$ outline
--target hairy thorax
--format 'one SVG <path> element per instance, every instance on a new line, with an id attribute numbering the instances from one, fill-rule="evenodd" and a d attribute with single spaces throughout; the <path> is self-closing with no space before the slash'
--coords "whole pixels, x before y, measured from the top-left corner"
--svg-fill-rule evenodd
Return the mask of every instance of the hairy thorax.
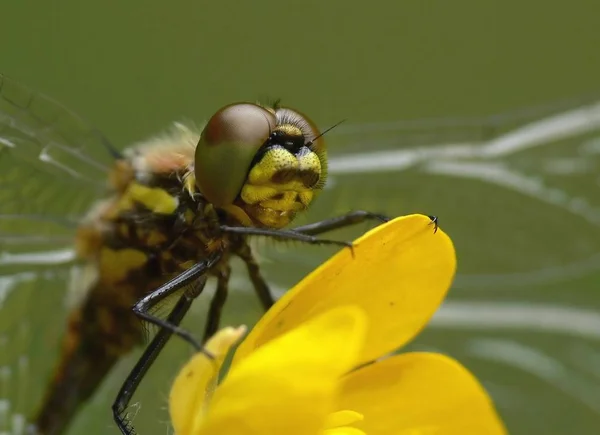
<path id="1" fill-rule="evenodd" d="M 83 258 L 95 264 L 98 272 L 98 280 L 104 287 L 114 288 L 115 292 L 127 294 L 128 298 L 138 299 L 217 249 L 225 248 L 229 241 L 219 233 L 219 222 L 228 218 L 219 214 L 199 193 L 187 187 L 193 160 L 194 146 L 198 136 L 194 131 L 183 126 L 177 126 L 175 133 L 129 149 L 123 159 L 116 161 L 110 177 L 111 196 L 97 203 L 79 227 L 76 242 L 78 254 Z"/>

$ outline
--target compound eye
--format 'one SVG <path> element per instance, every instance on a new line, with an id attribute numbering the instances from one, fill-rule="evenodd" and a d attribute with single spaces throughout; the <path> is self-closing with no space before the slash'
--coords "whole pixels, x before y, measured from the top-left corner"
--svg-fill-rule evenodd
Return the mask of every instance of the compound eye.
<path id="1" fill-rule="evenodd" d="M 237 103 L 222 108 L 212 116 L 206 125 L 202 133 L 202 137 L 208 147 L 220 146 L 224 144 L 235 143 L 245 146 L 257 148 L 261 146 L 269 136 L 275 124 L 274 116 L 267 110 L 257 105 L 249 103 Z"/>
<path id="2" fill-rule="evenodd" d="M 207 123 L 203 130 L 195 152 L 195 177 L 198 188 L 205 198 L 216 206 L 221 206 L 233 203 L 244 183 L 252 160 L 260 148 L 268 139 L 276 124 L 275 115 L 262 107 L 251 103 L 236 103 L 222 108 L 213 115 Z"/>

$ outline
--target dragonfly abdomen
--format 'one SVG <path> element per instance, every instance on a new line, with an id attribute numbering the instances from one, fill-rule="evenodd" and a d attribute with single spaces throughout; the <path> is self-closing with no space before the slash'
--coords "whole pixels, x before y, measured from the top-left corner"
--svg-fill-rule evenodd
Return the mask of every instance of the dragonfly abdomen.
<path id="1" fill-rule="evenodd" d="M 141 342 L 143 335 L 142 324 L 131 314 L 132 294 L 127 298 L 128 288 L 103 288 L 101 283 L 97 283 L 90 290 L 82 305 L 70 314 L 66 333 L 63 339 L 60 360 L 54 372 L 39 412 L 34 421 L 38 433 L 45 435 L 57 435 L 62 433 L 79 406 L 89 399 L 106 375 L 121 356 L 130 351 L 133 347 Z M 117 294 L 121 296 L 117 299 L 109 297 Z"/>
<path id="2" fill-rule="evenodd" d="M 63 432 L 81 405 L 90 398 L 115 363 L 144 340 L 144 328 L 142 322 L 133 313 L 132 306 L 140 299 L 195 263 L 206 258 L 212 250 L 223 248 L 227 241 L 218 234 L 218 217 L 214 208 L 199 195 L 192 195 L 184 188 L 182 175 L 187 171 L 186 161 L 180 161 L 182 167 L 170 168 L 170 172 L 138 173 L 134 170 L 135 164 L 140 165 L 140 154 L 116 165 L 114 180 L 118 180 L 112 196 L 97 203 L 79 227 L 76 242 L 79 255 L 96 267 L 97 277 L 79 306 L 70 314 L 66 333 L 63 339 L 61 354 L 39 412 L 34 420 L 38 433 L 44 435 L 57 435 Z"/>

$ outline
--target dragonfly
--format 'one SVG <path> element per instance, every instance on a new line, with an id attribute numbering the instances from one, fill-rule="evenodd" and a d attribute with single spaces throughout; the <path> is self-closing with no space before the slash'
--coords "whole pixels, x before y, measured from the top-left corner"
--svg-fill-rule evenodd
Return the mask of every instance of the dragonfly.
<path id="1" fill-rule="evenodd" d="M 98 268 L 76 256 L 72 245 L 78 236 L 77 229 L 96 201 L 107 196 L 107 178 L 118 183 L 123 172 L 113 170 L 121 153 L 99 132 L 78 116 L 51 99 L 3 77 L 0 93 L 0 313 L 0 399 L 6 388 L 2 384 L 17 377 L 17 393 L 9 395 L 15 409 L 28 409 L 31 397 L 43 394 L 42 385 L 27 381 L 31 374 L 46 369 L 43 361 L 56 352 L 50 345 L 58 340 L 54 318 L 63 304 L 63 293 L 68 289 L 69 301 L 74 308 L 89 294 L 89 283 L 97 276 Z M 569 137 L 593 132 L 600 127 L 596 94 L 511 111 L 507 113 L 487 116 L 398 121 L 389 123 L 345 124 L 328 133 L 328 149 L 337 142 L 344 144 L 344 150 L 327 158 L 327 184 L 323 186 L 317 212 L 321 217 L 334 216 L 339 212 L 339 202 L 360 201 L 363 206 L 381 205 L 378 195 L 389 204 L 382 208 L 398 211 L 374 181 L 368 187 L 360 174 L 368 174 L 370 180 L 382 172 L 386 174 L 385 187 L 394 191 L 405 189 L 407 178 L 393 173 L 449 174 L 459 177 L 474 177 L 512 190 L 520 187 L 497 177 L 484 178 L 483 170 L 505 171 L 507 180 L 520 174 L 520 179 L 528 180 L 527 167 L 514 159 L 537 146 L 561 140 L 570 146 Z M 299 261 L 294 249 L 278 253 L 277 264 Z M 14 433 L 22 433 L 22 414 L 14 413 L 13 418 Z M 14 355 L 31 355 L 12 364 L 3 357 L 10 352 Z M 465 200 L 452 197 L 453 189 L 444 194 L 448 201 Z M 72 414 L 62 420 L 65 431 Z M 588 220 L 595 215 L 586 211 L 583 215 Z M 173 130 L 186 129 L 181 124 L 175 124 Z M 587 147 L 591 152 L 596 149 L 591 141 Z M 0 425 L 4 430 L 2 414 L 0 409 Z M 549 191 L 546 199 L 554 201 Z M 344 201 L 344 193 L 352 196 Z M 127 316 L 131 310 L 123 308 Z"/>
<path id="2" fill-rule="evenodd" d="M 207 312 L 204 339 L 216 332 L 227 296 L 231 273 L 230 260 L 235 255 L 244 262 L 251 283 L 265 311 L 275 302 L 247 240 L 255 236 L 351 249 L 349 242 L 317 238 L 325 232 L 367 221 L 382 222 L 388 219 L 383 215 L 360 210 L 286 230 L 298 213 L 305 211 L 325 185 L 327 174 L 327 154 L 323 132 L 303 113 L 279 104 L 235 103 L 218 109 L 201 128 L 176 122 L 168 131 L 120 151 L 101 133 L 69 109 L 7 77 L 1 75 L 0 158 L 3 185 L 0 195 L 0 241 L 5 265 L 26 263 L 83 262 L 88 274 L 68 284 L 80 286 L 80 299 L 68 315 L 58 360 L 37 413 L 32 417 L 31 433 L 57 435 L 64 432 L 79 408 L 90 398 L 119 359 L 147 340 L 142 320 L 159 327 L 121 387 L 112 408 L 115 422 L 123 434 L 135 433 L 125 413 L 139 383 L 174 332 L 194 344 L 190 334 L 176 327 L 205 287 L 208 277 L 216 279 L 216 290 Z M 72 244 L 75 250 L 61 251 L 55 247 Z M 169 306 L 164 319 L 156 312 Z"/>

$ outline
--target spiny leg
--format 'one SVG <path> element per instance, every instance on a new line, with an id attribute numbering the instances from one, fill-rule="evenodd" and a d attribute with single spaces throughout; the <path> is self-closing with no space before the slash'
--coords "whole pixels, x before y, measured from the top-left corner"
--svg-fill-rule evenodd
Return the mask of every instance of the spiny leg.
<path id="1" fill-rule="evenodd" d="M 215 293 L 209 307 L 203 340 L 204 343 L 212 336 L 216 333 L 219 327 L 223 307 L 224 307 L 228 294 L 228 285 L 231 272 L 231 268 L 226 264 L 221 270 L 217 278 L 217 285 Z"/>
<path id="2" fill-rule="evenodd" d="M 362 211 L 354 211 L 340 217 L 328 219 L 323 221 L 289 230 L 283 230 L 248 227 L 237 227 L 221 226 L 221 230 L 225 232 L 247 235 L 269 236 L 276 239 L 285 240 L 296 240 L 310 244 L 323 245 L 335 245 L 349 247 L 352 249 L 352 243 L 340 241 L 316 238 L 313 235 L 350 225 L 370 220 L 378 220 L 384 223 L 390 219 L 383 215 Z M 251 280 L 255 290 L 265 310 L 267 310 L 275 303 L 274 299 L 266 282 L 260 273 L 260 269 L 248 245 L 244 242 L 235 252 L 245 263 Z"/>
<path id="3" fill-rule="evenodd" d="M 338 217 L 330 218 L 317 222 L 297 227 L 292 229 L 293 231 L 309 235 L 315 235 L 352 225 L 371 220 L 377 220 L 381 223 L 387 222 L 391 219 L 384 215 L 358 210 L 359 211 L 354 211 Z M 434 233 L 436 233 L 438 228 L 438 216 L 428 215 L 434 228 Z"/>
<path id="4" fill-rule="evenodd" d="M 133 307 L 133 311 L 137 316 L 146 321 L 153 324 L 169 330 L 170 332 L 179 336 L 194 346 L 198 343 L 193 336 L 187 331 L 172 322 L 165 320 L 150 313 L 151 309 L 163 300 L 174 293 L 185 289 L 185 294 L 191 300 L 195 299 L 203 290 L 206 280 L 205 276 L 211 267 L 220 260 L 222 254 L 218 253 L 209 259 L 199 262 L 184 272 L 138 301 Z"/>
<path id="5" fill-rule="evenodd" d="M 430 225 L 433 225 L 434 227 L 434 234 L 436 233 L 439 227 L 439 221 L 437 216 L 429 215 L 430 221 L 431 219 Z"/>
<path id="6" fill-rule="evenodd" d="M 244 242 L 235 252 L 244 262 L 246 265 L 248 273 L 256 293 L 265 311 L 269 309 L 273 305 L 275 301 L 267 283 L 260 273 L 260 268 L 252 253 L 250 246 Z"/>
<path id="7" fill-rule="evenodd" d="M 378 223 L 383 223 L 389 221 L 390 219 L 384 215 L 361 210 L 356 210 L 341 216 L 325 219 L 321 221 L 293 228 L 292 231 L 308 235 L 315 235 L 341 228 L 372 220 L 380 221 Z"/>
<path id="8" fill-rule="evenodd" d="M 304 234 L 293 230 L 289 230 L 249 227 L 233 227 L 224 225 L 219 228 L 225 233 L 238 234 L 248 236 L 266 236 L 281 240 L 294 240 L 309 244 L 320 245 L 333 245 L 353 248 L 352 247 L 352 243 L 348 242 L 318 238 L 308 234 Z"/>
<path id="9" fill-rule="evenodd" d="M 136 434 L 135 430 L 126 415 L 126 410 L 135 392 L 141 381 L 173 333 L 171 329 L 165 328 L 161 328 L 146 349 L 124 382 L 112 406 L 113 417 L 119 429 L 123 435 L 132 435 Z M 184 293 L 179 299 L 175 306 L 167 318 L 167 323 L 175 325 L 179 324 L 187 312 L 193 300 Z"/>
<path id="10" fill-rule="evenodd" d="M 208 269 L 221 258 L 219 253 L 212 258 L 196 264 L 178 276 L 164 284 L 136 303 L 133 309 L 134 313 L 143 319 L 161 327 L 125 380 L 112 406 L 114 420 L 123 435 L 134 435 L 135 431 L 126 417 L 125 412 L 129 403 L 141 381 L 173 333 L 179 335 L 199 350 L 199 345 L 187 331 L 182 330 L 178 326 L 194 300 L 202 291 L 206 283 Z M 184 291 L 171 311 L 166 320 L 164 320 L 149 313 L 151 309 L 166 298 L 180 291 Z"/>

